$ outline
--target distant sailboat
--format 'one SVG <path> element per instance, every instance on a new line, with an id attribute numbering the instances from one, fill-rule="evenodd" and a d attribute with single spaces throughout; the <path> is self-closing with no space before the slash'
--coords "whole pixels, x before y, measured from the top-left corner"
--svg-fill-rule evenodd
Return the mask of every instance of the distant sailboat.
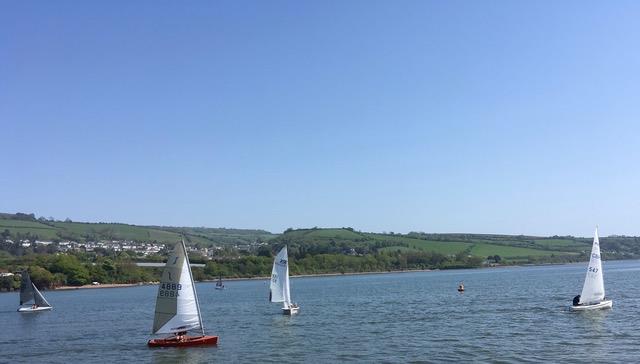
<path id="1" fill-rule="evenodd" d="M 206 336 L 204 330 L 196 291 L 184 241 L 177 244 L 169 258 L 163 271 L 157 297 L 152 334 L 173 334 L 173 336 L 162 339 L 153 339 L 148 342 L 148 346 L 182 346 L 213 345 L 217 344 L 218 336 Z M 201 334 L 197 336 L 188 336 L 187 331 L 197 331 Z"/>
<path id="2" fill-rule="evenodd" d="M 222 281 L 222 276 L 220 273 L 218 281 L 216 282 L 215 289 L 220 290 L 226 289 L 225 288 L 225 286 Z"/>
<path id="3" fill-rule="evenodd" d="M 277 255 L 274 260 L 270 285 L 270 302 L 283 302 L 282 312 L 286 315 L 291 315 L 297 313 L 299 310 L 299 306 L 291 302 L 290 293 L 288 255 L 287 250 L 287 246 L 284 246 Z"/>
<path id="4" fill-rule="evenodd" d="M 612 300 L 606 300 L 603 277 L 603 273 L 598 234 L 598 230 L 596 226 L 590 259 L 581 295 L 574 297 L 572 308 L 574 310 L 589 310 L 607 308 L 612 308 Z"/>
<path id="5" fill-rule="evenodd" d="M 35 312 L 40 311 L 51 310 L 52 306 L 50 305 L 32 282 L 29 275 L 26 270 L 21 273 L 22 281 L 21 279 L 20 296 L 20 306 L 27 304 L 31 301 L 35 302 L 27 307 L 19 307 L 17 311 L 20 312 Z"/>

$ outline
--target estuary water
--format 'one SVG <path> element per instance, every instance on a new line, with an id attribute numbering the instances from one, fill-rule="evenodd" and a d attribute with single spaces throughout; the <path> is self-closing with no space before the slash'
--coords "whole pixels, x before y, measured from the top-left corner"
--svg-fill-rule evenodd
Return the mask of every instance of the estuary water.
<path id="1" fill-rule="evenodd" d="M 613 310 L 575 313 L 569 310 L 571 299 L 581 291 L 587 263 L 563 265 L 343 276 L 292 278 L 292 299 L 301 305 L 301 312 L 292 318 L 281 315 L 280 305 L 268 303 L 268 281 L 227 281 L 225 291 L 214 290 L 214 283 L 198 283 L 197 288 L 206 332 L 221 336 L 217 347 L 189 348 L 147 348 L 146 343 L 151 329 L 157 286 L 43 292 L 54 308 L 51 312 L 17 314 L 18 293 L 0 294 L 0 362 L 19 363 L 149 362 L 154 363 L 238 363 L 259 362 L 288 363 L 383 362 L 393 363 L 416 362 L 640 362 L 640 332 L 638 328 L 640 309 L 640 261 L 604 261 L 604 276 L 607 296 L 614 300 Z M 455 288 L 463 280 L 467 291 L 459 294 Z"/>

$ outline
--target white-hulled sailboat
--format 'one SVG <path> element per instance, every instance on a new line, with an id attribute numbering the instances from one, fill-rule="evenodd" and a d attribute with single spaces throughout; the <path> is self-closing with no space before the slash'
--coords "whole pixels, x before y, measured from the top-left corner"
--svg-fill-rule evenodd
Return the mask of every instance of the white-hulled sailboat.
<path id="1" fill-rule="evenodd" d="M 175 248 L 169 258 L 163 271 L 156 301 L 155 315 L 152 332 L 154 334 L 173 334 L 169 338 L 149 340 L 148 346 L 179 346 L 216 345 L 218 340 L 218 336 L 206 336 L 204 330 L 198 300 L 186 249 L 183 239 Z M 196 331 L 200 335 L 188 336 L 187 331 Z"/>
<path id="2" fill-rule="evenodd" d="M 26 270 L 21 273 L 20 302 L 20 306 L 27 304 L 30 304 L 25 307 L 19 307 L 17 311 L 26 313 L 29 312 L 36 312 L 40 311 L 51 310 L 52 306 L 50 305 L 32 282 L 30 278 L 29 274 Z M 28 303 L 33 300 L 33 305 Z"/>
<path id="3" fill-rule="evenodd" d="M 572 308 L 574 310 L 589 310 L 607 308 L 612 308 L 612 300 L 607 300 L 605 297 L 605 291 L 604 287 L 602 263 L 600 251 L 598 232 L 598 228 L 596 227 L 590 259 L 581 295 L 574 297 Z"/>
<path id="4" fill-rule="evenodd" d="M 290 293 L 288 255 L 287 250 L 287 246 L 284 246 L 276 256 L 274 260 L 270 285 L 270 302 L 283 302 L 282 314 L 291 315 L 297 313 L 299 310 L 299 306 L 291 302 Z"/>

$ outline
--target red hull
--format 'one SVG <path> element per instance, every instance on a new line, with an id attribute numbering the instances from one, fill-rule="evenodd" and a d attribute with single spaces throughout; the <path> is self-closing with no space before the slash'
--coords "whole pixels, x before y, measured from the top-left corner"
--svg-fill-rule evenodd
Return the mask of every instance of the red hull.
<path id="1" fill-rule="evenodd" d="M 187 336 L 181 341 L 179 341 L 174 337 L 163 339 L 153 339 L 148 341 L 148 346 L 153 347 L 184 347 L 206 345 L 217 345 L 218 336 L 201 336 L 197 337 Z"/>

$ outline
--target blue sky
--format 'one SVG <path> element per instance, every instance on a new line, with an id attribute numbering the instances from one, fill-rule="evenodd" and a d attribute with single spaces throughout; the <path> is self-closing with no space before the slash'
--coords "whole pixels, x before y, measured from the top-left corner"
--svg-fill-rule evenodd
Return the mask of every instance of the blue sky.
<path id="1" fill-rule="evenodd" d="M 640 235 L 640 101 L 640 2 L 468 1 L 243 1 L 199 1 L 186 4 L 164 1 L 82 2 L 78 1 L 6 2 L 0 5 L 0 129 L 2 133 L 0 211 L 19 211 L 82 221 L 113 221 L 140 224 L 256 228 L 278 232 L 287 228 L 349 226 L 366 231 L 462 232 L 590 236 L 596 223 L 602 234 Z"/>

